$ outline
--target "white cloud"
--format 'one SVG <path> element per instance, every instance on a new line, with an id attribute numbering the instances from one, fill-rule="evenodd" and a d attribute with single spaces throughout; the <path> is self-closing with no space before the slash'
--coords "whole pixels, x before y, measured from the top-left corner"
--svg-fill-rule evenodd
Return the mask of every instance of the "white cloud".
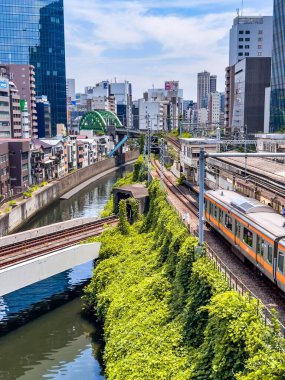
<path id="1" fill-rule="evenodd" d="M 180 80 L 181 85 L 184 89 L 186 97 L 196 98 L 196 73 L 205 69 L 219 76 L 219 89 L 223 91 L 224 83 L 224 72 L 228 59 L 228 33 L 236 12 L 213 13 L 196 16 L 181 16 L 173 14 L 163 15 L 149 12 L 149 7 L 156 8 L 168 7 L 172 4 L 174 8 L 183 7 L 192 7 L 204 5 L 222 4 L 239 3 L 235 0 L 201 0 L 151 1 L 108 1 L 104 2 L 91 0 L 69 0 L 65 7 L 66 19 L 67 69 L 68 76 L 76 78 L 78 90 L 82 90 L 85 85 L 90 85 L 102 80 L 117 77 L 118 80 L 132 80 L 135 96 L 141 96 L 143 91 L 155 84 L 157 87 L 162 86 L 165 80 L 173 79 Z M 254 10 L 245 10 L 246 14 L 253 14 Z M 137 53 L 130 56 L 129 50 Z"/>

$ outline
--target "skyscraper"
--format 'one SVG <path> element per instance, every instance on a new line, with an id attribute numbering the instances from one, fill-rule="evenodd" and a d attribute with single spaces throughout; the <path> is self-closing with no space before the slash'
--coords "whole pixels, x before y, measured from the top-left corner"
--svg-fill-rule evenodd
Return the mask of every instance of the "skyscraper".
<path id="1" fill-rule="evenodd" d="M 271 83 L 271 91 L 270 114 L 270 131 L 276 131 L 285 127 L 285 66 L 284 45 L 285 23 L 285 5 L 284 0 L 274 0 L 273 31 L 273 43 L 272 60 Z"/>
<path id="2" fill-rule="evenodd" d="M 234 65 L 245 57 L 271 57 L 272 51 L 272 36 L 273 20 L 272 16 L 261 16 L 257 17 L 249 16 L 238 16 L 233 21 L 233 25 L 230 31 L 230 43 L 229 64 L 230 66 Z"/>
<path id="3" fill-rule="evenodd" d="M 217 75 L 211 75 L 210 78 L 210 93 L 213 93 L 217 91 Z"/>
<path id="4" fill-rule="evenodd" d="M 206 71 L 202 72 L 197 74 L 197 109 L 203 108 L 203 103 L 206 97 L 209 95 L 210 91 L 210 73 Z"/>
<path id="5" fill-rule="evenodd" d="M 0 40 L 0 62 L 11 64 L 29 64 L 35 66 L 36 92 L 37 96 L 46 95 L 51 105 L 52 130 L 55 135 L 57 122 L 66 124 L 66 85 L 65 62 L 64 27 L 63 0 L 0 0 L 0 22 L 2 29 Z"/>

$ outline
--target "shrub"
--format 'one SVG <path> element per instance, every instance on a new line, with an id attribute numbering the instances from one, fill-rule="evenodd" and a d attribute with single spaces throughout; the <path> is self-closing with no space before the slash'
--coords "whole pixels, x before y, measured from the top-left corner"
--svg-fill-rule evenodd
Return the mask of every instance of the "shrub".
<path id="1" fill-rule="evenodd" d="M 13 206 L 17 205 L 17 204 L 16 200 L 12 200 L 10 201 L 9 202 L 9 206 Z"/>
<path id="2" fill-rule="evenodd" d="M 23 197 L 26 198 L 31 198 L 32 197 L 32 193 L 29 191 L 27 191 L 23 193 Z"/>

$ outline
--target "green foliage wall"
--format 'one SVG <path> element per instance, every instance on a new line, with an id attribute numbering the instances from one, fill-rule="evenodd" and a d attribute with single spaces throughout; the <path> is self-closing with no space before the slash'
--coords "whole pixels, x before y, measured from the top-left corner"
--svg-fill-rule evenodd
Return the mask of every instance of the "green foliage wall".
<path id="1" fill-rule="evenodd" d="M 134 224 L 106 231 L 100 238 L 102 245 L 99 262 L 95 270 L 94 276 L 84 295 L 85 310 L 97 316 L 104 326 L 106 378 L 114 380 L 233 380 L 242 380 L 281 379 L 285 378 L 285 349 L 283 339 L 279 336 L 277 323 L 273 323 L 271 327 L 265 326 L 260 315 L 260 306 L 257 301 L 244 297 L 229 289 L 222 275 L 217 272 L 213 264 L 205 257 L 197 257 L 195 250 L 197 240 L 191 236 L 167 202 L 165 194 L 161 192 L 158 182 L 154 181 L 149 189 L 150 195 L 150 207 L 148 215 Z M 122 202 L 122 216 L 126 206 Z"/>

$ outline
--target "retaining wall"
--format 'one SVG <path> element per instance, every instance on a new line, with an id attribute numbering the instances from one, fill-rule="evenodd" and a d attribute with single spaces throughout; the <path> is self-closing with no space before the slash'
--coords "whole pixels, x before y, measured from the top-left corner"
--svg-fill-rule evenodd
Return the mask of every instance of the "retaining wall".
<path id="1" fill-rule="evenodd" d="M 26 221 L 37 213 L 41 209 L 47 206 L 67 192 L 76 186 L 89 179 L 99 174 L 103 176 L 106 171 L 110 169 L 115 169 L 121 165 L 135 160 L 138 156 L 138 151 L 131 151 L 116 157 L 97 162 L 90 166 L 78 170 L 56 181 L 50 183 L 35 193 L 29 198 L 14 208 L 10 212 L 0 216 L 0 236 L 4 236 L 14 231 L 22 226 Z"/>

